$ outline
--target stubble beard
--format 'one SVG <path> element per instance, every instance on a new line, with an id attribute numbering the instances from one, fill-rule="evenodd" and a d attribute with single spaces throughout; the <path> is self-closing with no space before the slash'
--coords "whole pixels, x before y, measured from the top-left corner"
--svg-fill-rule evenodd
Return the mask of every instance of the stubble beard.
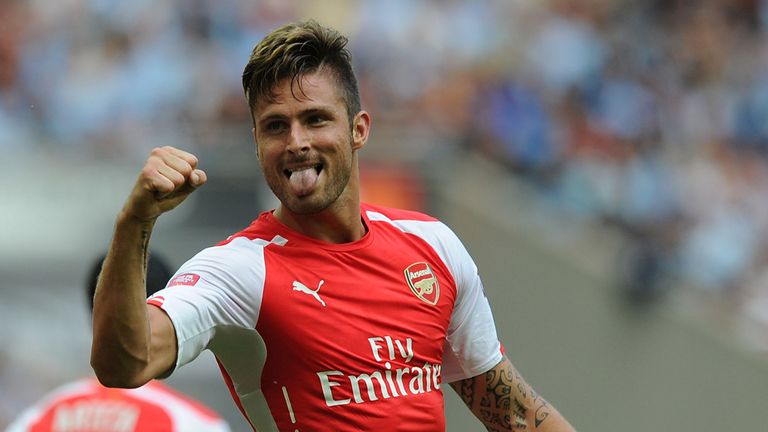
<path id="1" fill-rule="evenodd" d="M 354 158 L 350 155 L 346 160 L 337 160 L 332 167 L 324 164 L 323 169 L 324 183 L 319 190 L 314 191 L 307 197 L 297 197 L 292 194 L 282 178 L 275 179 L 275 176 L 265 176 L 268 186 L 286 209 L 295 214 L 304 215 L 320 213 L 336 204 L 342 205 L 339 200 L 348 186 L 352 174 Z M 352 145 L 351 133 L 347 140 L 350 149 Z M 262 165 L 262 171 L 266 171 Z M 276 176 L 283 175 L 279 173 Z"/>

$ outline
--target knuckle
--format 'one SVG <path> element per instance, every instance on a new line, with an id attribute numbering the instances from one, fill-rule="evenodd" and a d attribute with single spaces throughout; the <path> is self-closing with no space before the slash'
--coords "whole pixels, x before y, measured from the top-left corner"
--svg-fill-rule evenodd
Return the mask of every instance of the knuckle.
<path id="1" fill-rule="evenodd" d="M 154 174 L 156 171 L 154 167 L 150 164 L 148 164 L 144 166 L 140 172 L 140 177 L 143 178 L 151 178 Z"/>
<path id="2" fill-rule="evenodd" d="M 172 183 L 177 187 L 183 185 L 186 181 L 184 176 L 180 173 L 178 172 L 174 172 L 171 179 Z"/>
<path id="3" fill-rule="evenodd" d="M 182 168 L 183 168 L 183 173 L 185 177 L 191 175 L 194 169 L 193 165 L 189 163 L 185 162 Z"/>
<path id="4" fill-rule="evenodd" d="M 186 177 L 186 176 L 190 175 L 193 169 L 190 163 L 182 159 L 176 165 L 175 171 Z"/>

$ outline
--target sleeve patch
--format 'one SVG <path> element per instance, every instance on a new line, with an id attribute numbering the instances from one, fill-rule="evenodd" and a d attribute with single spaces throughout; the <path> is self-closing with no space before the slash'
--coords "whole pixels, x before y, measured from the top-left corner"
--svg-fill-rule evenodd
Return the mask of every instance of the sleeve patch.
<path id="1" fill-rule="evenodd" d="M 179 286 L 194 286 L 199 281 L 200 277 L 199 275 L 192 273 L 184 273 L 179 275 L 172 279 L 168 285 L 168 287 Z"/>

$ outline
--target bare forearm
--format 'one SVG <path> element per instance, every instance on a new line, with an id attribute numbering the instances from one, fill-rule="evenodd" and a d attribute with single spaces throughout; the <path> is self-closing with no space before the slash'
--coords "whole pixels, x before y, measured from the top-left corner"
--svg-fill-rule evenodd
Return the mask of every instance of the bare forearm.
<path id="1" fill-rule="evenodd" d="M 143 384 L 144 379 L 137 379 L 150 362 L 150 330 L 145 301 L 146 294 L 145 283 L 148 244 L 154 221 L 139 221 L 122 213 L 118 218 L 112 243 L 104 263 L 94 298 L 93 329 L 93 342 L 91 356 L 91 363 L 99 379 L 107 385 L 129 387 Z"/>
<path id="2" fill-rule="evenodd" d="M 506 357 L 499 365 L 482 375 L 450 384 L 473 413 L 485 426 L 490 431 L 526 431 L 549 432 L 570 432 L 574 431 L 573 427 L 545 400 L 530 387 Z"/>
<path id="3" fill-rule="evenodd" d="M 92 367 L 103 384 L 118 387 L 134 387 L 142 385 L 151 379 L 166 373 L 173 367 L 177 352 L 175 331 L 170 318 L 157 308 L 145 304 L 146 289 L 145 281 L 149 239 L 155 222 L 159 216 L 175 208 L 207 180 L 205 172 L 197 168 L 198 161 L 195 155 L 169 146 L 152 150 L 117 220 L 112 244 L 105 260 L 95 293 L 93 325 L 94 335 L 91 356 Z"/>

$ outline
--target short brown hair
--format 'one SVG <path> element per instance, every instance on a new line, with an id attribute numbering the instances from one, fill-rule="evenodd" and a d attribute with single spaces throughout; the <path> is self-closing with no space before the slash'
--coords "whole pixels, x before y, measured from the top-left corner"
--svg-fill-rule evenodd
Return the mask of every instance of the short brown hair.
<path id="1" fill-rule="evenodd" d="M 252 111 L 261 97 L 265 98 L 269 101 L 274 101 L 274 87 L 279 81 L 289 78 L 293 84 L 297 82 L 301 91 L 301 77 L 315 72 L 322 68 L 326 68 L 334 74 L 341 90 L 350 121 L 361 109 L 360 99 L 357 81 L 351 65 L 351 55 L 346 47 L 348 39 L 335 30 L 322 26 L 313 20 L 286 24 L 274 30 L 258 43 L 254 48 L 242 76 L 242 81 L 245 94 L 249 106 Z"/>

